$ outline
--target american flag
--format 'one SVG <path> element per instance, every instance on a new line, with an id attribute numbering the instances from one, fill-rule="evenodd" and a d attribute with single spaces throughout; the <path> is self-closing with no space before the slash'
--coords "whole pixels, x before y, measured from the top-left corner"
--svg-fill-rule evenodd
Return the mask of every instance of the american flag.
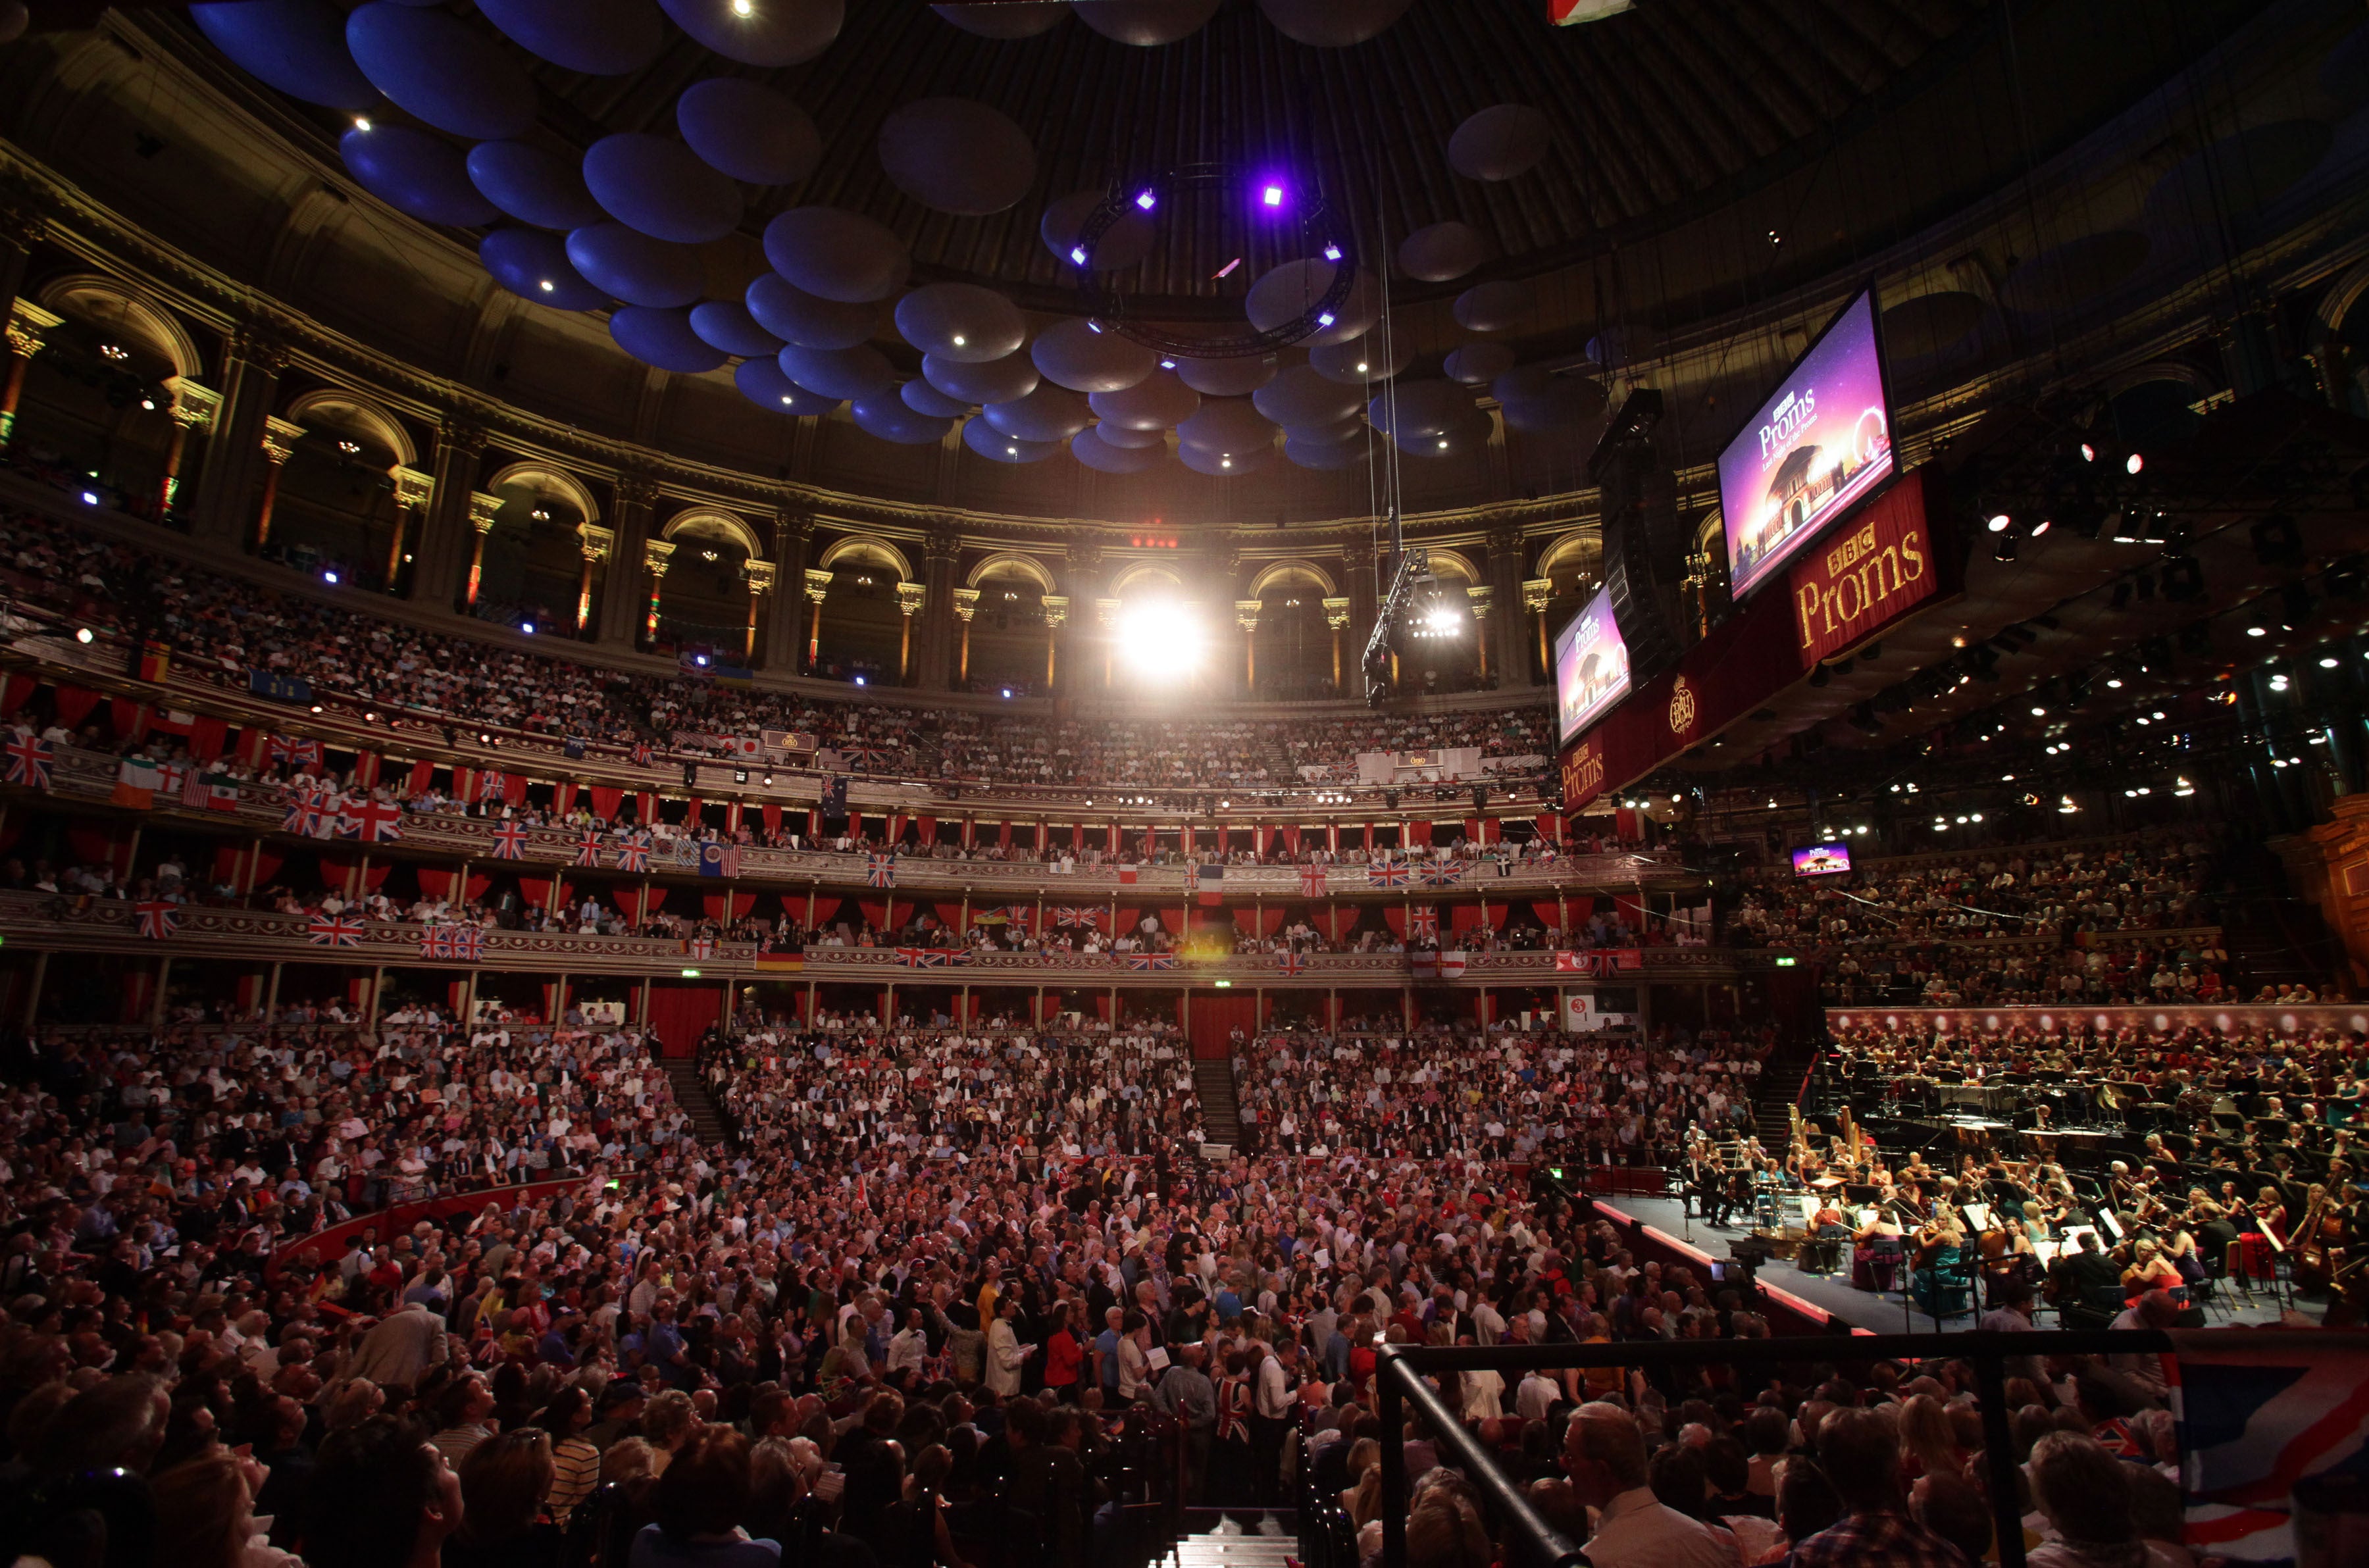
<path id="1" fill-rule="evenodd" d="M 267 740 L 267 759 L 272 765 L 294 765 L 308 768 L 318 767 L 323 760 L 322 747 L 317 739 L 274 735 Z"/>
<path id="2" fill-rule="evenodd" d="M 1366 870 L 1368 887 L 1398 887 L 1408 886 L 1412 873 L 1406 862 L 1392 856 L 1384 856 L 1367 863 Z"/>
<path id="3" fill-rule="evenodd" d="M 1122 956 L 1127 968 L 1137 971 L 1173 970 L 1178 966 L 1173 955 L 1160 953 L 1130 953 Z"/>
<path id="4" fill-rule="evenodd" d="M 358 796 L 347 804 L 340 815 L 338 825 L 341 834 L 367 842 L 383 842 L 400 840 L 402 836 L 402 811 L 395 806 Z"/>
<path id="5" fill-rule="evenodd" d="M 518 860 L 524 858 L 524 850 L 528 841 L 528 831 L 520 822 L 505 821 L 493 832 L 494 853 L 497 858 Z"/>
<path id="6" fill-rule="evenodd" d="M 1464 864 L 1452 860 L 1434 860 L 1425 864 L 1422 873 L 1423 880 L 1428 887 L 1442 887 L 1454 886 L 1461 881 L 1465 871 Z"/>
<path id="7" fill-rule="evenodd" d="M 579 866 L 597 867 L 601 863 L 601 837 L 598 830 L 588 829 L 582 832 L 578 841 L 574 864 Z"/>
<path id="8" fill-rule="evenodd" d="M 315 944 L 347 947 L 359 947 L 363 934 L 363 923 L 358 919 L 316 913 L 308 921 L 308 941 Z"/>
<path id="9" fill-rule="evenodd" d="M 968 965 L 972 959 L 968 949 L 949 948 L 900 947 L 896 950 L 899 964 L 907 967 L 924 968 Z"/>
<path id="10" fill-rule="evenodd" d="M 871 853 L 867 857 L 867 880 L 870 887 L 884 888 L 896 887 L 896 857 L 892 854 Z"/>
<path id="11" fill-rule="evenodd" d="M 1051 908 L 1047 913 L 1055 926 L 1070 926 L 1099 931 L 1104 912 L 1099 907 L 1082 907 L 1059 906 Z"/>
<path id="12" fill-rule="evenodd" d="M 174 934 L 179 923 L 178 908 L 172 902 L 162 900 L 143 900 L 135 905 L 139 933 L 142 938 L 161 940 Z"/>
<path id="13" fill-rule="evenodd" d="M 2187 1544 L 2205 1554 L 2248 1562 L 2292 1562 L 2298 1557 L 2289 1503 L 2298 1481 L 2322 1475 L 2358 1477 L 2369 1462 L 2369 1353 L 2353 1345 L 2330 1349 L 2293 1340 L 2257 1345 L 2215 1331 L 2178 1331 L 2164 1360 L 2183 1463 Z"/>
<path id="14" fill-rule="evenodd" d="M 1327 874 L 1324 868 L 1319 865 L 1309 865 L 1301 868 L 1299 879 L 1302 897 L 1313 898 L 1325 896 L 1327 892 Z"/>
<path id="15" fill-rule="evenodd" d="M 6 745 L 6 764 L 5 779 L 7 784 L 24 785 L 45 791 L 52 789 L 54 751 L 51 744 L 35 735 L 22 734 L 11 738 Z"/>
<path id="16" fill-rule="evenodd" d="M 1299 953 L 1287 950 L 1278 954 L 1276 957 L 1276 967 L 1282 974 L 1294 976 L 1303 973 L 1307 967 L 1305 958 Z"/>
<path id="17" fill-rule="evenodd" d="M 617 848 L 617 870 L 646 874 L 649 871 L 651 837 L 647 830 L 638 830 L 623 838 Z"/>
<path id="18" fill-rule="evenodd" d="M 1436 907 L 1426 905 L 1411 907 L 1408 916 L 1410 937 L 1425 940 L 1436 940 L 1438 933 L 1438 916 Z"/>

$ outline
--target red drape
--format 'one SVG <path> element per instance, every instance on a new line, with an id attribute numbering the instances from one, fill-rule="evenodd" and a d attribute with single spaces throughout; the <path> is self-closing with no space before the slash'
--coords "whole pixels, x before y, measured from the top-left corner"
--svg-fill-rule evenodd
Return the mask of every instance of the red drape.
<path id="1" fill-rule="evenodd" d="M 1450 907 L 1450 930 L 1459 934 L 1471 931 L 1482 925 L 1484 921 L 1484 906 L 1458 904 Z"/>
<path id="2" fill-rule="evenodd" d="M 1543 926 L 1550 928 L 1558 928 L 1562 922 L 1562 910 L 1557 902 L 1550 900 L 1533 901 L 1532 908 Z"/>
<path id="3" fill-rule="evenodd" d="M 1013 825 L 1008 819 L 998 824 L 998 844 L 1000 848 L 1010 848 L 1012 841 Z"/>
<path id="4" fill-rule="evenodd" d="M 77 727 L 100 702 L 100 693 L 78 686 L 61 684 L 55 688 L 55 705 L 59 722 L 68 728 Z"/>
<path id="5" fill-rule="evenodd" d="M 148 704 L 125 698 L 112 698 L 109 703 L 110 727 L 117 738 L 138 738 L 145 735 L 153 713 Z"/>
<path id="6" fill-rule="evenodd" d="M 360 751 L 356 754 L 352 774 L 354 783 L 360 787 L 374 787 L 382 781 L 385 760 L 377 752 Z"/>
<path id="7" fill-rule="evenodd" d="M 1433 825 L 1430 821 L 1418 820 L 1409 822 L 1406 826 L 1406 843 L 1410 846 L 1430 846 L 1433 841 Z"/>
<path id="8" fill-rule="evenodd" d="M 644 918 L 663 909 L 666 901 L 668 889 L 661 886 L 652 885 L 643 889 L 643 897 L 638 918 Z"/>
<path id="9" fill-rule="evenodd" d="M 191 755 L 201 761 L 210 761 L 218 760 L 223 754 L 229 731 L 228 722 L 219 718 L 200 715 L 193 720 L 188 743 Z"/>
<path id="10" fill-rule="evenodd" d="M 1404 907 L 1390 906 L 1382 908 L 1382 912 L 1390 931 L 1402 939 L 1405 937 L 1408 927 L 1408 911 Z"/>
<path id="11" fill-rule="evenodd" d="M 578 787 L 575 783 L 559 783 L 555 785 L 554 795 L 554 806 L 555 813 L 564 816 L 572 811 Z"/>
<path id="12" fill-rule="evenodd" d="M 320 855 L 321 879 L 326 887 L 342 890 L 348 887 L 355 870 L 363 858 L 360 855 L 325 853 Z M 371 864 L 363 870 L 360 879 L 360 892 L 375 891 L 384 883 L 392 868 L 391 863 L 379 862 Z"/>
<path id="13" fill-rule="evenodd" d="M 477 872 L 470 875 L 467 878 L 464 890 L 464 901 L 475 901 L 482 898 L 491 887 L 493 879 L 491 874 Z"/>
<path id="14" fill-rule="evenodd" d="M 10 675 L 0 681 L 0 716 L 12 715 L 28 702 L 40 684 L 37 678 L 28 675 Z"/>
<path id="15" fill-rule="evenodd" d="M 761 815 L 764 829 L 769 837 L 780 834 L 783 811 L 779 805 L 768 804 L 761 807 Z"/>
<path id="16" fill-rule="evenodd" d="M 963 906 L 958 902 L 949 903 L 942 902 L 933 905 L 934 912 L 942 924 L 951 931 L 960 931 L 963 927 Z"/>
<path id="17" fill-rule="evenodd" d="M 925 846 L 936 843 L 937 819 L 933 815 L 922 815 L 915 818 L 920 841 Z"/>
<path id="18" fill-rule="evenodd" d="M 1280 929 L 1285 921 L 1286 910 L 1270 907 L 1257 910 L 1258 935 L 1271 935 Z"/>
<path id="19" fill-rule="evenodd" d="M 519 883 L 521 893 L 531 906 L 540 906 L 546 909 L 555 909 L 555 898 L 565 899 L 564 882 L 559 877 L 541 878 L 520 876 Z"/>
<path id="20" fill-rule="evenodd" d="M 655 824 L 658 819 L 657 796 L 652 792 L 639 792 L 635 796 L 636 809 L 635 814 L 637 822 L 646 827 Z"/>
<path id="21" fill-rule="evenodd" d="M 408 772 L 406 783 L 406 794 L 415 796 L 423 794 L 430 787 L 436 765 L 432 761 L 423 760 L 414 762 Z"/>
<path id="22" fill-rule="evenodd" d="M 593 785 L 589 787 L 591 808 L 597 817 L 613 822 L 619 816 L 625 792 L 620 788 Z"/>
<path id="23" fill-rule="evenodd" d="M 1635 897 L 1618 896 L 1614 901 L 1618 915 L 1632 931 L 1642 934 L 1646 930 L 1647 922 L 1643 902 Z"/>
<path id="24" fill-rule="evenodd" d="M 1183 906 L 1160 910 L 1160 914 L 1163 927 L 1173 934 L 1180 934 L 1185 931 L 1186 910 Z"/>
<path id="25" fill-rule="evenodd" d="M 417 870 L 417 877 L 424 897 L 433 899 L 450 898 L 454 872 L 423 866 Z"/>
<path id="26" fill-rule="evenodd" d="M 1121 906 L 1116 909 L 1115 919 L 1115 933 L 1134 933 L 1146 912 L 1143 909 Z"/>
<path id="27" fill-rule="evenodd" d="M 706 918 L 719 921 L 746 916 L 753 908 L 756 897 L 755 893 L 736 893 L 728 895 L 731 906 L 728 914 L 727 910 L 727 894 L 713 893 L 704 895 L 703 902 Z"/>
<path id="28" fill-rule="evenodd" d="M 658 984 L 650 987 L 648 1025 L 660 1042 L 661 1055 L 673 1059 L 692 1055 L 704 1032 L 720 1022 L 727 989 L 721 986 Z"/>
<path id="29" fill-rule="evenodd" d="M 1189 1038 L 1196 1059 L 1224 1059 L 1230 1055 L 1230 1032 L 1238 1027 L 1247 1034 L 1256 1029 L 1256 998 L 1252 995 L 1220 995 L 1196 992 L 1191 998 Z"/>
<path id="30" fill-rule="evenodd" d="M 1288 825 L 1280 830 L 1288 852 L 1295 856 L 1299 853 L 1302 830 L 1299 827 Z"/>
<path id="31" fill-rule="evenodd" d="M 886 930 L 888 913 L 887 903 L 858 900 L 859 907 L 865 921 L 876 931 Z"/>
<path id="32" fill-rule="evenodd" d="M 1375 827 L 1370 821 L 1362 825 L 1363 832 L 1363 847 L 1366 853 L 1370 857 L 1375 846 Z"/>
<path id="33" fill-rule="evenodd" d="M 1539 813 L 1534 819 L 1537 830 L 1541 836 L 1551 841 L 1560 843 L 1562 837 L 1562 821 L 1559 813 L 1548 811 Z"/>
<path id="34" fill-rule="evenodd" d="M 269 848 L 242 849 L 225 846 L 217 850 L 214 873 L 218 879 L 238 885 L 243 868 L 251 858 L 255 867 L 254 885 L 259 887 L 268 883 L 283 864 L 283 855 Z"/>

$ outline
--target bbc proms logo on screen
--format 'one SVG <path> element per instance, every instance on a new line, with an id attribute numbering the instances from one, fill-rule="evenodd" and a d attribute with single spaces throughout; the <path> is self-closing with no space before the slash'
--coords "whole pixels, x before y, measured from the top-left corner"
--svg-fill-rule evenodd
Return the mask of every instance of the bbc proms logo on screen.
<path id="1" fill-rule="evenodd" d="M 1798 394 L 1789 394 L 1758 431 L 1762 461 L 1767 462 L 1773 449 L 1791 445 L 1815 418 L 1815 386 L 1802 388 Z"/>

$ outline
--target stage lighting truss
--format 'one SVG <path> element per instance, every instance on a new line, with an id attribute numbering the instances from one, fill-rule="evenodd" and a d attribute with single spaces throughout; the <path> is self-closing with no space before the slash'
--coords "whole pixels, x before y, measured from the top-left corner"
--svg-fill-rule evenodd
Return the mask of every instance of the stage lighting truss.
<path id="1" fill-rule="evenodd" d="M 1228 163 L 1181 165 L 1150 180 L 1133 180 L 1111 188 L 1084 221 L 1067 258 L 1077 272 L 1089 319 L 1097 326 L 1168 356 L 1207 360 L 1262 356 L 1299 343 L 1332 326 L 1357 282 L 1358 266 L 1351 226 L 1316 190 L 1288 188 L 1267 176 L 1253 174 Z M 1097 271 L 1092 265 L 1096 249 L 1121 218 L 1173 210 L 1179 197 L 1207 190 L 1238 195 L 1269 224 L 1296 226 L 1304 241 L 1304 258 L 1329 261 L 1334 269 L 1328 288 L 1292 318 L 1265 331 L 1250 326 L 1211 334 L 1189 333 L 1131 315 L 1128 298 L 1116 286 L 1112 274 Z"/>

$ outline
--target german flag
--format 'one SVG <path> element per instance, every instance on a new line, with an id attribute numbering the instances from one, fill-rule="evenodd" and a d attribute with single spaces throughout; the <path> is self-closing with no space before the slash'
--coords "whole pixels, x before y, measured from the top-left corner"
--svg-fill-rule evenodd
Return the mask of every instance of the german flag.
<path id="1" fill-rule="evenodd" d="M 756 955 L 755 963 L 760 971 L 772 973 L 802 972 L 804 965 L 804 956 L 802 952 L 761 951 Z"/>
<path id="2" fill-rule="evenodd" d="M 152 641 L 144 641 L 138 663 L 137 679 L 144 682 L 162 684 L 168 678 L 171 663 L 171 651 L 166 645 Z"/>

